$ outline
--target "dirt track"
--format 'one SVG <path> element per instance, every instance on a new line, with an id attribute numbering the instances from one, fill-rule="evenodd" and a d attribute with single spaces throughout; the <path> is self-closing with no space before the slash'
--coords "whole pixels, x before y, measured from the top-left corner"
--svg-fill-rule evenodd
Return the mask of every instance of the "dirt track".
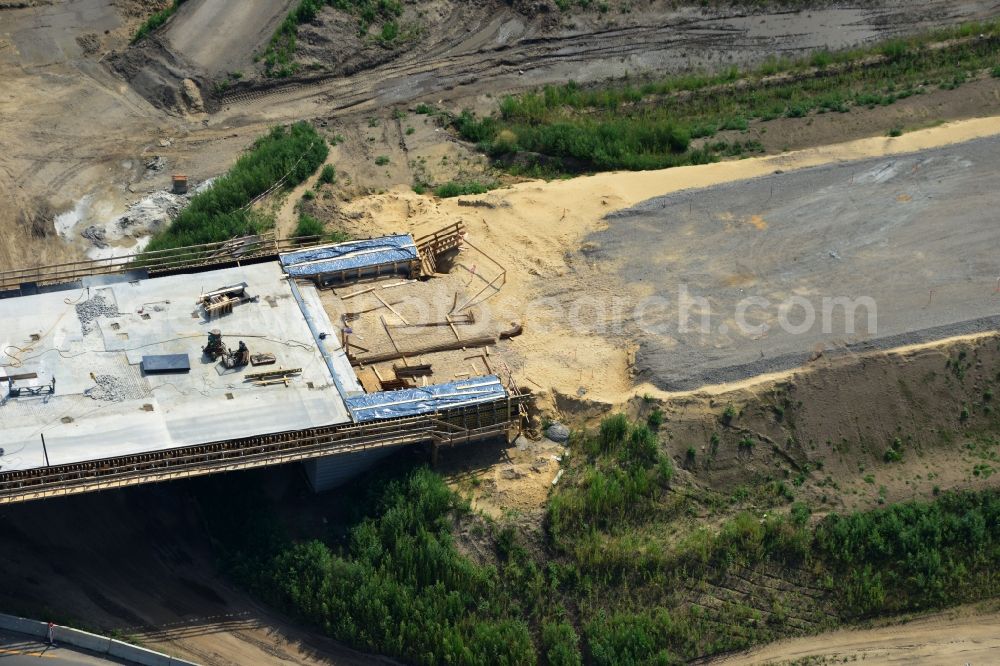
<path id="1" fill-rule="evenodd" d="M 922 666 L 936 665 L 987 664 L 996 663 L 1000 648 L 1000 614 L 992 612 L 979 615 L 967 608 L 932 615 L 903 624 L 871 629 L 842 630 L 816 636 L 778 642 L 746 653 L 707 662 L 713 664 L 777 665 L 782 664 L 824 664 L 862 661 L 866 664 L 896 664 L 903 663 Z"/>

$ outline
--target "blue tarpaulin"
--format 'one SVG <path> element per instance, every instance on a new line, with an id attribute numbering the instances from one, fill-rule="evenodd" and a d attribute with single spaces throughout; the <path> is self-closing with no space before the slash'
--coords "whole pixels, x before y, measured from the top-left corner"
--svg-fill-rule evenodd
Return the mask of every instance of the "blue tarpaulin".
<path id="1" fill-rule="evenodd" d="M 344 401 L 355 422 L 364 422 L 378 419 L 395 418 L 431 413 L 443 409 L 492 401 L 506 397 L 507 393 L 498 376 L 490 375 L 424 387 L 366 394 L 345 398 Z"/>
<path id="2" fill-rule="evenodd" d="M 317 247 L 283 254 L 279 258 L 287 274 L 293 277 L 305 277 L 397 263 L 407 264 L 418 259 L 418 253 L 412 236 L 403 234 Z"/>

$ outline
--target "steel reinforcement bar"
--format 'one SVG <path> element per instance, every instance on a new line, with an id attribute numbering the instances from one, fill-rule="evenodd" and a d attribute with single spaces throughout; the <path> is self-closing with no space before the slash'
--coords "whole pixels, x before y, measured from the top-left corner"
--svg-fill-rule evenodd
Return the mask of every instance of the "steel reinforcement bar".
<path id="1" fill-rule="evenodd" d="M 79 463 L 0 473 L 0 505 L 33 500 L 281 464 L 328 456 L 394 446 L 432 442 L 438 444 L 455 444 L 491 438 L 506 434 L 518 421 L 521 396 L 463 407 L 432 414 L 359 424 L 348 424 L 235 439 L 194 446 Z"/>

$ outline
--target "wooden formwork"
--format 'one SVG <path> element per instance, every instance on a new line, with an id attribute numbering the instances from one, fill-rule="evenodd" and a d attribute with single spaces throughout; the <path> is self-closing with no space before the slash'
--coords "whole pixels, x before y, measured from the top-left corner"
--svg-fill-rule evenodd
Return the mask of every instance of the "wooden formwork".
<path id="1" fill-rule="evenodd" d="M 353 284 L 368 280 L 375 280 L 386 277 L 393 276 L 417 277 L 420 273 L 421 267 L 419 262 L 413 261 L 395 261 L 311 275 L 306 278 L 314 281 L 318 287 L 327 287 L 340 285 Z"/>
<path id="2" fill-rule="evenodd" d="M 437 258 L 444 253 L 461 246 L 465 235 L 465 230 L 463 222 L 457 222 L 435 232 L 416 239 L 415 242 L 421 262 L 421 273 L 426 277 L 431 277 L 437 272 Z"/>

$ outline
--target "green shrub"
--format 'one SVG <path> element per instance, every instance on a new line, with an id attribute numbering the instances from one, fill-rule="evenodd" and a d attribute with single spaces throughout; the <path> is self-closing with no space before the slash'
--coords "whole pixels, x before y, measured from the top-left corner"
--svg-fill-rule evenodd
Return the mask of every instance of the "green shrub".
<path id="1" fill-rule="evenodd" d="M 382 42 L 393 42 L 399 35 L 400 30 L 397 21 L 388 21 L 382 27 L 380 38 Z"/>
<path id="2" fill-rule="evenodd" d="M 630 429 L 630 425 L 627 418 L 624 414 L 616 414 L 602 420 L 599 430 L 599 440 L 601 448 L 604 453 L 611 451 L 627 438 Z"/>
<path id="3" fill-rule="evenodd" d="M 662 425 L 664 421 L 664 413 L 658 408 L 654 408 L 647 418 L 647 423 L 651 429 L 658 430 Z"/>
<path id="4" fill-rule="evenodd" d="M 496 159 L 497 165 L 515 174 L 552 175 L 616 169 L 641 170 L 705 163 L 763 149 L 759 143 L 706 142 L 695 146 L 691 139 L 711 138 L 719 130 L 747 130 L 752 120 L 766 121 L 780 117 L 803 118 L 814 112 L 848 112 L 852 106 L 890 105 L 911 95 L 933 80 L 950 89 L 964 83 L 973 71 L 1000 69 L 1000 50 L 996 49 L 1000 21 L 948 29 L 845 52 L 820 51 L 801 61 L 773 60 L 755 70 L 741 71 L 733 66 L 716 72 L 679 74 L 639 84 L 626 80 L 585 87 L 573 82 L 501 98 L 492 116 L 478 117 L 468 110 L 451 119 L 457 133 Z M 970 29 L 985 35 L 986 39 L 954 40 L 954 36 Z"/>
<path id="5" fill-rule="evenodd" d="M 808 505 L 802 502 L 796 502 L 792 504 L 790 513 L 793 524 L 799 527 L 804 526 L 808 521 L 812 511 Z"/>
<path id="6" fill-rule="evenodd" d="M 336 173 L 334 165 L 327 164 L 321 170 L 319 179 L 322 184 L 333 184 L 336 180 Z"/>
<path id="7" fill-rule="evenodd" d="M 489 191 L 490 186 L 479 181 L 474 180 L 460 182 L 454 181 L 438 186 L 435 190 L 435 195 L 441 198 L 447 198 L 465 195 L 476 194 L 481 194 Z"/>
<path id="8" fill-rule="evenodd" d="M 387 166 L 390 162 L 390 157 L 383 155 L 381 155 L 376 157 L 374 161 L 376 165 L 381 166 Z"/>
<path id="9" fill-rule="evenodd" d="M 874 511 L 841 516 L 833 513 L 822 520 L 815 533 L 817 551 L 843 578 L 845 600 L 853 612 L 862 615 L 937 607 L 943 604 L 969 598 L 978 598 L 995 590 L 997 585 L 989 572 L 1000 552 L 1000 496 L 992 492 L 945 494 L 933 503 L 909 502 Z"/>
<path id="10" fill-rule="evenodd" d="M 325 228 L 322 222 L 315 218 L 307 214 L 302 214 L 299 218 L 297 225 L 292 236 L 298 238 L 316 236 L 321 236 L 325 233 Z"/>
<path id="11" fill-rule="evenodd" d="M 546 622 L 542 624 L 541 637 L 541 648 L 547 662 L 550 666 L 581 666 L 582 660 L 579 645 L 579 636 L 571 623 L 564 621 L 559 622 Z"/>
<path id="12" fill-rule="evenodd" d="M 194 196 L 188 205 L 166 229 L 155 236 L 148 247 L 150 251 L 168 249 L 227 240 L 238 236 L 258 232 L 274 221 L 257 214 L 249 205 L 253 199 L 266 192 L 280 182 L 283 188 L 290 189 L 307 179 L 327 158 L 328 148 L 324 140 L 309 123 L 300 122 L 288 127 L 278 126 L 256 141 L 249 150 L 241 156 L 227 174 L 217 179 L 209 189 Z"/>

